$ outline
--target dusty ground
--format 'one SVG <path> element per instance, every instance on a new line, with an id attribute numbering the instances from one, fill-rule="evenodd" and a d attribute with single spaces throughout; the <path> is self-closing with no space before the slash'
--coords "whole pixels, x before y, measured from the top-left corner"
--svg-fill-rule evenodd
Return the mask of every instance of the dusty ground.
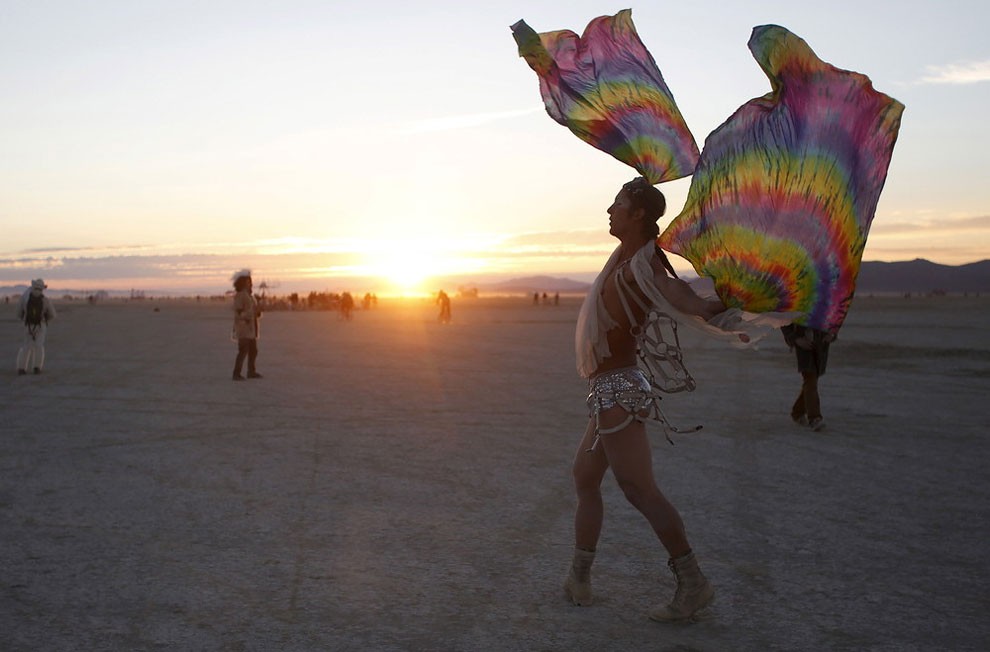
<path id="1" fill-rule="evenodd" d="M 433 304 L 383 305 L 344 323 L 333 313 L 270 313 L 264 319 L 259 381 L 232 383 L 228 304 L 138 303 L 96 305 L 64 304 L 51 328 L 46 374 L 19 378 L 12 371 L 21 328 L 9 313 L 0 323 L 11 366 L 0 378 L 0 625 L 4 650 L 864 650 L 984 650 L 990 646 L 990 479 L 987 472 L 990 370 L 986 298 L 892 299 L 857 297 L 821 384 L 828 429 L 820 434 L 796 428 L 786 414 L 799 383 L 791 356 L 775 337 L 757 352 L 739 352 L 686 336 L 686 362 L 700 384 L 698 391 L 664 401 L 669 419 L 705 428 L 668 446 L 656 430 L 654 456 L 662 486 L 683 514 L 694 546 L 718 592 L 716 604 L 697 625 L 664 626 L 648 621 L 645 612 L 673 591 L 663 555 L 648 527 L 607 478 L 606 525 L 594 574 L 598 605 L 579 609 L 564 602 L 560 586 L 571 551 L 569 461 L 584 425 L 584 385 L 573 370 L 572 338 L 577 304 L 535 308 L 526 300 L 454 301 L 454 323 L 438 325 Z"/>

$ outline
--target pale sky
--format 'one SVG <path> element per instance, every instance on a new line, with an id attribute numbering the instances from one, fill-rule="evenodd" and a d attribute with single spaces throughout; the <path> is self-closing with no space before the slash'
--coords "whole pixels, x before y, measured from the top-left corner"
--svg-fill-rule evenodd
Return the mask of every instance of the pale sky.
<path id="1" fill-rule="evenodd" d="M 636 175 L 632 169 L 582 142 L 545 115 L 535 75 L 518 55 L 508 26 L 522 18 L 538 32 L 568 28 L 580 33 L 592 18 L 631 7 L 639 34 L 656 60 L 698 144 L 740 105 L 769 91 L 769 83 L 746 47 L 753 26 L 775 22 L 798 34 L 829 64 L 867 74 L 877 88 L 907 105 L 863 260 L 904 261 L 919 257 L 954 265 L 990 258 L 990 186 L 985 155 L 990 146 L 990 42 L 986 37 L 990 7 L 984 0 L 836 0 L 832 2 L 699 0 L 631 5 L 575 0 L 481 3 L 447 0 L 360 2 L 329 1 L 173 0 L 0 0 L 0 286 L 44 277 L 51 287 L 223 291 L 232 272 L 243 267 L 297 289 L 346 289 L 347 277 L 389 276 L 409 283 L 431 274 L 469 279 L 546 274 L 584 279 L 598 270 L 613 247 L 605 211 L 620 185 Z M 682 207 L 689 179 L 663 184 L 672 218 Z"/>

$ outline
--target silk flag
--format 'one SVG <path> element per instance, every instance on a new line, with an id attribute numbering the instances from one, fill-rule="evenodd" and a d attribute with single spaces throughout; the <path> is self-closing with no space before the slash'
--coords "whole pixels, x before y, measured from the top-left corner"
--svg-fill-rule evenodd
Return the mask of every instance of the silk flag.
<path id="1" fill-rule="evenodd" d="M 568 29 L 537 34 L 522 19 L 511 27 L 520 55 L 538 75 L 541 94 L 548 114 L 583 140 L 634 168 L 652 184 L 688 176 L 693 172 L 699 156 L 698 148 L 653 58 L 640 39 L 627 8 L 614 16 L 603 16 L 592 20 L 581 37 Z"/>
<path id="2" fill-rule="evenodd" d="M 845 319 L 853 294 L 868 233 L 887 174 L 904 107 L 900 102 L 875 90 L 866 75 L 839 69 L 820 60 L 805 41 L 778 25 L 754 27 L 748 46 L 771 82 L 771 92 L 745 104 L 707 138 L 683 209 L 658 239 L 659 246 L 687 258 L 699 275 L 714 278 L 716 291 L 726 305 L 752 312 L 795 311 L 805 314 L 796 322 L 835 334 Z"/>

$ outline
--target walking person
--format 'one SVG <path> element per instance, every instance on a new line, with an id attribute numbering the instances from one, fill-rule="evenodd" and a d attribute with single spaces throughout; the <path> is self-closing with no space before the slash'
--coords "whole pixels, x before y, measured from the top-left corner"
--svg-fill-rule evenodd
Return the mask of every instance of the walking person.
<path id="1" fill-rule="evenodd" d="M 572 470 L 577 499 L 574 527 L 575 553 L 564 587 L 566 596 L 576 605 L 590 605 L 593 601 L 590 570 L 596 554 L 604 516 L 601 484 L 609 467 L 628 501 L 646 518 L 666 552 L 678 586 L 671 601 L 650 612 L 650 619 L 663 622 L 688 620 L 714 600 L 714 589 L 700 568 L 679 513 L 659 488 L 653 472 L 651 447 L 645 427 L 646 407 L 657 399 L 645 372 L 637 365 L 638 335 L 647 319 L 644 304 L 685 322 L 711 320 L 726 310 L 721 301 L 703 299 L 675 275 L 663 252 L 654 244 L 659 230 L 657 221 L 666 210 L 664 194 L 640 177 L 624 185 L 608 210 L 611 235 L 621 241 L 590 290 L 581 309 L 576 334 L 578 368 L 581 375 L 589 378 L 589 423 L 576 452 Z M 714 323 L 729 323 L 722 317 L 699 327 L 730 338 L 746 340 L 744 335 L 714 327 Z"/>
<path id="2" fill-rule="evenodd" d="M 451 301 L 449 296 L 442 288 L 438 293 L 436 303 L 441 307 L 438 316 L 438 321 L 443 324 L 449 324 L 452 318 L 451 311 Z"/>
<path id="3" fill-rule="evenodd" d="M 822 430 L 825 426 L 818 389 L 818 379 L 825 374 L 828 358 L 829 347 L 835 338 L 832 334 L 819 330 L 796 324 L 791 324 L 780 328 L 785 342 L 795 353 L 797 368 L 802 377 L 801 389 L 791 409 L 791 417 L 797 424 L 810 427 L 815 432 Z"/>
<path id="4" fill-rule="evenodd" d="M 31 287 L 22 294 L 18 308 L 18 319 L 25 325 L 25 332 L 22 344 L 18 352 L 16 364 L 18 375 L 26 375 L 31 368 L 34 374 L 41 374 L 44 367 L 47 324 L 56 317 L 56 312 L 48 297 L 43 294 L 47 286 L 41 278 L 31 281 Z"/>
<path id="5" fill-rule="evenodd" d="M 257 372 L 256 363 L 258 352 L 257 341 L 259 337 L 259 322 L 262 312 L 258 303 L 252 293 L 253 283 L 250 270 L 245 269 L 235 273 L 232 279 L 236 293 L 234 299 L 234 312 L 233 335 L 236 339 L 238 347 L 232 378 L 236 381 L 243 381 L 242 371 L 243 363 L 247 358 L 247 378 L 254 379 L 259 379 L 263 376 Z"/>

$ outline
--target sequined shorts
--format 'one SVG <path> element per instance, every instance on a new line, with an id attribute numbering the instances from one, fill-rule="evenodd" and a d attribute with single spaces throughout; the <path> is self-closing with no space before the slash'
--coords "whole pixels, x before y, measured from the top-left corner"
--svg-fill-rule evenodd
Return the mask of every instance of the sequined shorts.
<path id="1" fill-rule="evenodd" d="M 622 368 L 602 373 L 591 378 L 589 382 L 589 393 L 587 402 L 591 416 L 596 416 L 602 412 L 618 405 L 630 414 L 638 416 L 650 402 L 652 395 L 651 385 L 644 372 L 636 366 Z"/>

